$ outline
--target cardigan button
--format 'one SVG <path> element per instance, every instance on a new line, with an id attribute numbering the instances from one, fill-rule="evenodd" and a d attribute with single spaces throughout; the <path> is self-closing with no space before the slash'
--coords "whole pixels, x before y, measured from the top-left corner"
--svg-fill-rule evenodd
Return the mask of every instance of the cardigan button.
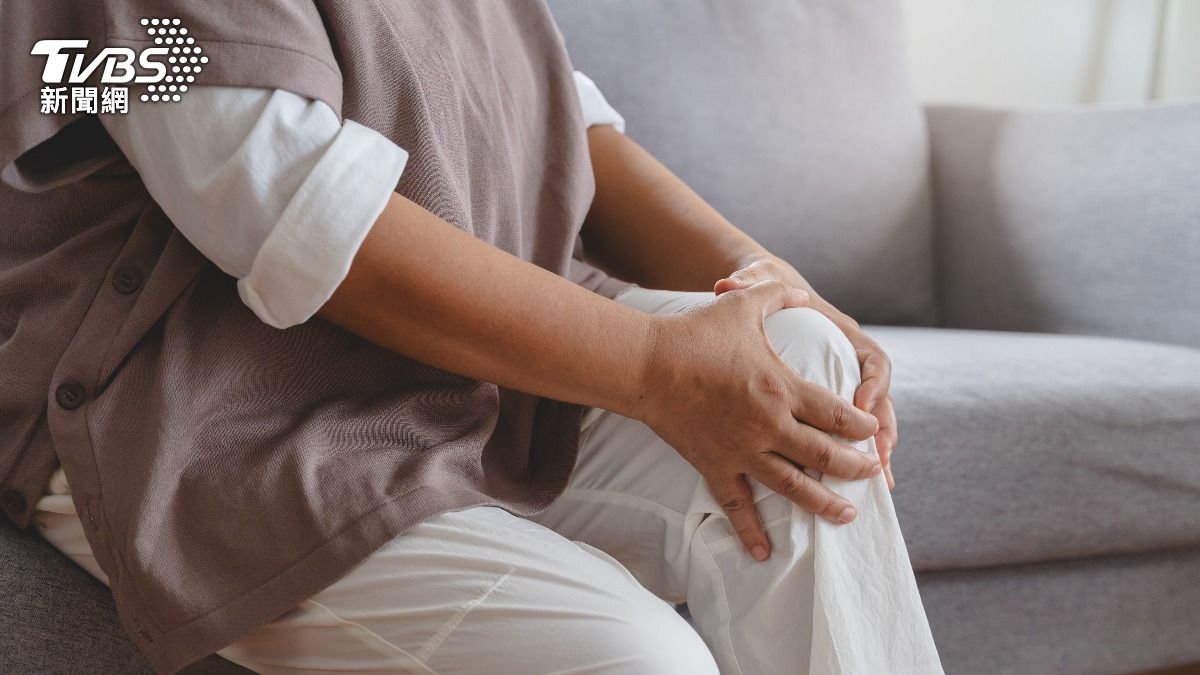
<path id="1" fill-rule="evenodd" d="M 139 269 L 135 267 L 124 267 L 117 270 L 112 280 L 113 286 L 118 293 L 125 295 L 130 295 L 137 292 L 142 287 L 142 275 Z"/>
<path id="2" fill-rule="evenodd" d="M 21 492 L 13 488 L 7 488 L 0 497 L 0 501 L 4 509 L 12 513 L 24 513 L 27 505 L 26 500 Z"/>
<path id="3" fill-rule="evenodd" d="M 85 399 L 85 391 L 83 386 L 79 382 L 72 380 L 68 380 L 59 385 L 55 393 L 55 397 L 58 404 L 63 408 L 67 410 L 73 410 L 82 405 Z"/>

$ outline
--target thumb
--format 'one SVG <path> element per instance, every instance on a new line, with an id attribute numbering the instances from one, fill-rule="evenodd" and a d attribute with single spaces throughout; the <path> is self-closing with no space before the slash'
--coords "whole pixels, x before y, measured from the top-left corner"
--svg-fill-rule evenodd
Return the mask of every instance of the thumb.
<path id="1" fill-rule="evenodd" d="M 714 287 L 714 294 L 719 295 L 729 291 L 744 289 L 762 280 L 761 275 L 755 270 L 751 268 L 743 268 L 734 272 L 727 277 L 717 281 Z"/>

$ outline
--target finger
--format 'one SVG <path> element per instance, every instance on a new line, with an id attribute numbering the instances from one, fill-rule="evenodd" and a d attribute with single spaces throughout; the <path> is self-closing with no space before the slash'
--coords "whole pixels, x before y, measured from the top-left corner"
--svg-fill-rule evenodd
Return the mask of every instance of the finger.
<path id="1" fill-rule="evenodd" d="M 796 374 L 792 380 L 792 413 L 795 418 L 807 425 L 826 432 L 852 440 L 865 440 L 875 435 L 879 430 L 881 423 L 875 416 L 856 407 L 830 390 L 807 381 Z"/>
<path id="2" fill-rule="evenodd" d="M 718 280 L 714 287 L 715 294 L 720 295 L 724 292 L 746 288 L 760 281 L 765 280 L 765 277 L 757 270 L 753 268 L 743 268 L 734 272 L 728 277 Z"/>
<path id="3" fill-rule="evenodd" d="M 746 287 L 750 285 L 732 277 L 726 277 L 717 281 L 714 286 L 714 294 L 719 296 L 729 291 L 738 290 Z"/>
<path id="4" fill-rule="evenodd" d="M 719 295 L 732 290 L 738 290 L 746 288 L 759 281 L 758 275 L 752 272 L 740 270 L 727 277 L 718 280 L 714 286 L 714 294 Z"/>
<path id="5" fill-rule="evenodd" d="M 754 263 L 748 266 L 738 269 L 727 277 L 717 281 L 714 288 L 715 295 L 720 295 L 728 291 L 742 289 L 769 278 L 761 264 Z"/>
<path id="6" fill-rule="evenodd" d="M 885 437 L 881 439 L 877 436 L 877 448 L 881 466 L 885 468 L 890 464 L 890 459 L 892 451 L 891 440 Z"/>
<path id="7" fill-rule="evenodd" d="M 897 422 L 893 402 L 890 397 L 886 397 L 877 410 L 881 421 L 881 429 L 877 437 L 877 447 L 880 455 L 880 459 L 889 488 L 894 490 L 895 482 L 892 471 L 891 456 L 898 442 Z"/>
<path id="8" fill-rule="evenodd" d="M 810 298 L 807 291 L 795 288 L 775 280 L 764 280 L 756 283 L 738 292 L 760 309 L 763 318 L 781 309 L 805 306 Z"/>
<path id="9" fill-rule="evenodd" d="M 893 401 L 890 396 L 884 398 L 876 409 L 875 413 L 880 423 L 880 431 L 876 434 L 877 444 L 881 457 L 886 452 L 889 457 L 884 460 L 884 464 L 890 463 L 890 455 L 898 442 L 898 425 Z"/>
<path id="10" fill-rule="evenodd" d="M 899 435 L 898 418 L 895 409 L 895 404 L 890 394 L 885 400 L 884 415 L 887 421 L 887 427 L 892 438 L 892 449 L 898 444 L 900 439 Z"/>
<path id="11" fill-rule="evenodd" d="M 765 560 L 770 554 L 770 545 L 768 537 L 763 529 L 754 504 L 751 489 L 745 478 L 739 475 L 727 480 L 715 481 L 708 481 L 710 489 L 728 518 L 732 527 L 745 548 L 757 561 Z"/>
<path id="12" fill-rule="evenodd" d="M 890 457 L 898 440 L 898 434 L 896 430 L 896 420 L 893 405 L 889 396 L 876 408 L 876 413 L 880 422 L 880 430 L 875 436 L 876 446 L 881 462 L 885 468 L 890 464 Z"/>
<path id="13" fill-rule="evenodd" d="M 796 424 L 786 447 L 779 449 L 775 452 L 796 464 L 835 476 L 851 480 L 865 479 L 879 474 L 882 470 L 880 461 L 874 456 L 837 441 L 828 434 L 803 424 Z"/>
<path id="14" fill-rule="evenodd" d="M 858 513 L 848 500 L 830 490 L 820 482 L 807 475 L 791 462 L 776 455 L 765 455 L 763 468 L 755 477 L 770 489 L 783 496 L 807 511 L 839 524 L 852 522 Z"/>
<path id="15" fill-rule="evenodd" d="M 867 353 L 860 363 L 861 375 L 861 382 L 855 393 L 854 400 L 855 406 L 866 411 L 873 412 L 887 393 L 890 386 L 890 377 L 891 369 L 890 362 L 879 351 L 872 351 Z"/>
<path id="16" fill-rule="evenodd" d="M 874 378 L 869 379 L 864 379 L 857 388 L 854 395 L 854 406 L 863 411 L 872 411 L 877 407 L 883 391 L 880 381 Z"/>

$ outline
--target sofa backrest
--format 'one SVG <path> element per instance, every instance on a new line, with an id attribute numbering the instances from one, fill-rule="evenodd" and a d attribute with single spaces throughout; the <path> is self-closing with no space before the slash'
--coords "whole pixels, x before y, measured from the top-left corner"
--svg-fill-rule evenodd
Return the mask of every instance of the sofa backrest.
<path id="1" fill-rule="evenodd" d="M 592 78 L 627 121 L 627 133 L 651 151 L 735 223 L 777 254 L 788 259 L 832 302 L 861 321 L 876 323 L 928 323 L 935 319 L 932 240 L 925 124 L 906 70 L 898 0 L 550 0 L 575 66 Z"/>
<path id="2" fill-rule="evenodd" d="M 928 110 L 938 217 L 939 285 L 943 323 L 946 327 L 1103 335 L 1179 344 L 1200 350 L 1200 100 L 1150 105 L 1089 106 L 1018 110 L 999 110 L 954 106 L 933 106 Z"/>

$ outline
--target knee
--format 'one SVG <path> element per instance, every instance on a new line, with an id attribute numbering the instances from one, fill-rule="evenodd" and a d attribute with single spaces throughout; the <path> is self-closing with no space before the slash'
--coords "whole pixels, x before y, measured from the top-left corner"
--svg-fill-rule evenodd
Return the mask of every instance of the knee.
<path id="1" fill-rule="evenodd" d="M 616 670 L 643 675 L 666 675 L 676 673 L 685 673 L 703 675 L 717 675 L 718 670 L 711 652 L 693 628 L 669 606 L 664 604 L 650 612 L 639 609 L 636 615 L 620 622 L 606 622 L 606 627 L 593 632 L 589 637 L 598 651 L 593 661 L 610 665 L 621 664 Z"/>
<path id="2" fill-rule="evenodd" d="M 781 358 L 807 380 L 829 388 L 847 397 L 851 396 L 860 379 L 859 366 L 855 350 L 842 331 L 823 314 L 811 308 L 794 308 L 781 310 L 767 317 L 765 324 L 768 337 Z"/>

